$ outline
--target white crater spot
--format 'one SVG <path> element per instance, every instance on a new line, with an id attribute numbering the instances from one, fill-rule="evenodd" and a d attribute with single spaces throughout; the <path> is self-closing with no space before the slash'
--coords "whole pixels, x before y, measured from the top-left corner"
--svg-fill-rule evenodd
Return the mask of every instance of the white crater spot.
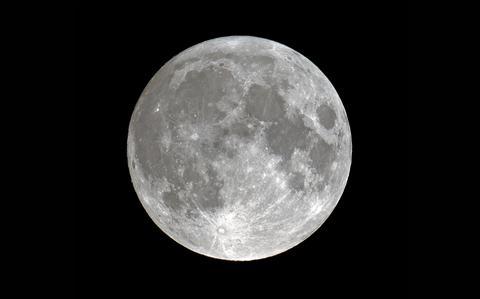
<path id="1" fill-rule="evenodd" d="M 338 165 L 337 161 L 335 161 L 333 162 L 331 167 L 332 171 L 336 170 L 336 169 Z"/>

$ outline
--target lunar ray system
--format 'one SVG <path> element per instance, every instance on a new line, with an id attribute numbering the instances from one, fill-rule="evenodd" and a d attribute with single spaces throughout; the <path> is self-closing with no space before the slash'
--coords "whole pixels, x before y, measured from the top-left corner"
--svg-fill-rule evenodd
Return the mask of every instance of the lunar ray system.
<path id="1" fill-rule="evenodd" d="M 154 75 L 139 98 L 130 120 L 127 144 L 128 165 L 134 187 L 146 211 L 161 230 L 181 245 L 200 254 L 223 260 L 246 261 L 266 258 L 282 253 L 302 242 L 318 229 L 332 212 L 344 191 L 350 170 L 352 150 L 351 133 L 345 109 L 335 89 L 323 73 L 308 59 L 286 46 L 270 40 L 247 36 L 231 36 L 205 41 L 186 50 L 171 59 Z"/>

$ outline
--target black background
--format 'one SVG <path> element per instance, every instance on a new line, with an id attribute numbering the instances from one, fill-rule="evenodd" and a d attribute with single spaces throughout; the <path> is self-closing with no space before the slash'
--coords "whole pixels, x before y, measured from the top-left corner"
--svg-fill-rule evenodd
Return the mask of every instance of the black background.
<path id="1" fill-rule="evenodd" d="M 220 2 L 193 6 L 186 3 L 174 6 L 142 3 L 127 3 L 77 4 L 75 17 L 76 65 L 75 89 L 76 103 L 76 227 L 77 293 L 110 296 L 133 294 L 137 297 L 150 296 L 166 297 L 169 289 L 179 296 L 235 296 L 243 294 L 250 297 L 281 295 L 326 297 L 359 296 L 401 298 L 406 292 L 406 234 L 408 186 L 408 132 L 410 7 L 403 3 L 343 3 L 331 4 L 283 3 L 279 1 L 266 4 Z M 156 226 L 144 210 L 135 192 L 129 176 L 126 154 L 126 142 L 129 120 L 137 100 L 151 77 L 172 57 L 191 46 L 209 39 L 231 35 L 251 35 L 277 41 L 299 52 L 316 64 L 333 84 L 344 104 L 351 127 L 353 143 L 353 159 L 348 183 L 340 202 L 322 227 L 302 243 L 282 254 L 266 259 L 249 262 L 231 262 L 209 258 L 188 250 L 171 239 Z"/>

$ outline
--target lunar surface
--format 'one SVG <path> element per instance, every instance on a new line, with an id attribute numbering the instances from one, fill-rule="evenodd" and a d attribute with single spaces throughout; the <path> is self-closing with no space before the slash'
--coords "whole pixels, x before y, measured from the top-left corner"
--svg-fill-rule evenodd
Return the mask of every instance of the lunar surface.
<path id="1" fill-rule="evenodd" d="M 127 146 L 128 165 L 135 190 L 149 215 L 161 230 L 178 243 L 195 252 L 218 259 L 244 261 L 266 258 L 284 252 L 306 239 L 322 225 L 337 204 L 345 188 L 350 169 L 352 152 L 351 135 L 346 113 L 338 94 L 326 77 L 311 61 L 285 45 L 265 39 L 246 36 L 233 36 L 210 40 L 191 47 L 168 61 L 153 77 L 141 95 L 134 109 L 129 126 Z"/>

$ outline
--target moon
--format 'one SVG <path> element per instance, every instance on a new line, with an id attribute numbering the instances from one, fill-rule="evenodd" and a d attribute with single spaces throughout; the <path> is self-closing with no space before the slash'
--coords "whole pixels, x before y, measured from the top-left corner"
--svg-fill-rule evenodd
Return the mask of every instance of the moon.
<path id="1" fill-rule="evenodd" d="M 212 258 L 237 261 L 247 261 L 267 258 L 289 250 L 306 239 L 322 225 L 336 206 L 345 188 L 350 170 L 352 153 L 351 133 L 345 109 L 335 89 L 323 73 L 308 59 L 285 45 L 266 39 L 248 36 L 229 36 L 206 41 L 189 48 L 171 59 L 153 76 L 141 95 L 133 111 L 128 130 L 127 151 L 128 165 L 133 185 L 140 200 L 147 213 L 160 229 L 178 243 L 195 252 Z"/>

